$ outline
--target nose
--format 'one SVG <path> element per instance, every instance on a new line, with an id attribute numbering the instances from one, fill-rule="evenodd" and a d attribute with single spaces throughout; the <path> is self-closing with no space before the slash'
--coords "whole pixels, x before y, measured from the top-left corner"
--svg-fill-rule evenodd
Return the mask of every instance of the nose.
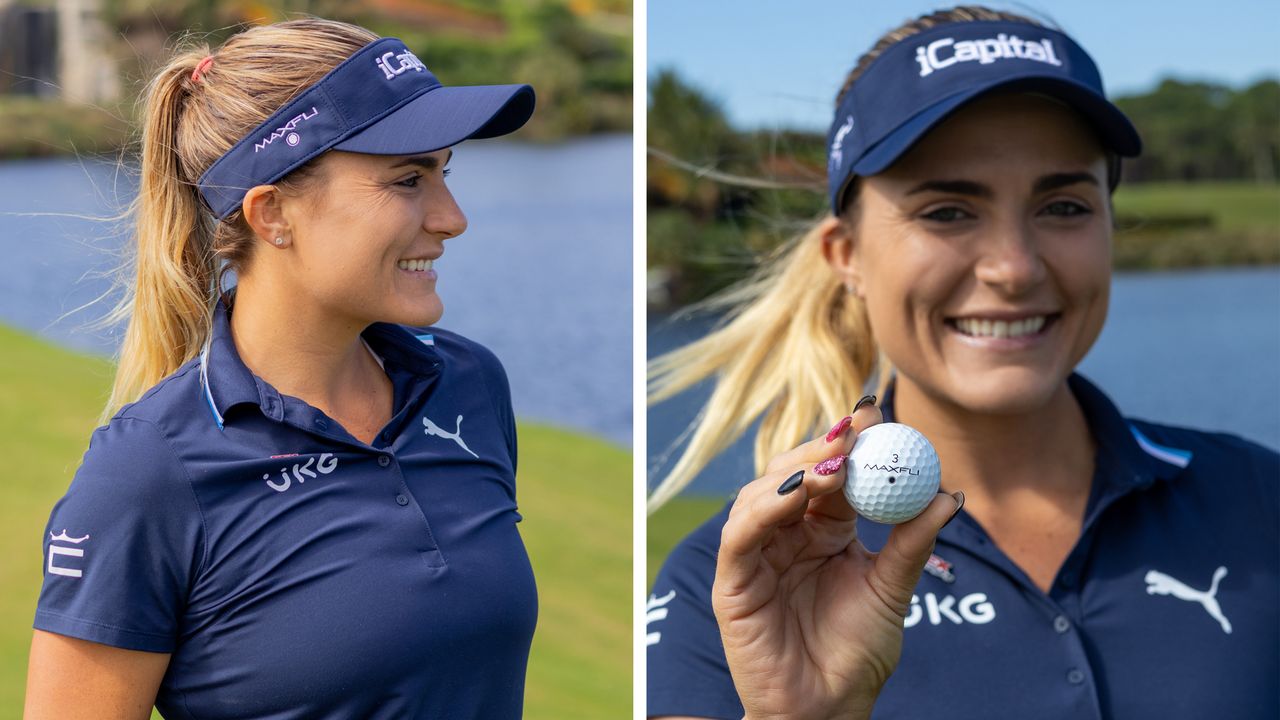
<path id="1" fill-rule="evenodd" d="M 1010 222 L 995 233 L 984 245 L 976 267 L 977 280 L 1012 296 L 1020 295 L 1035 287 L 1045 279 L 1046 270 L 1035 233 L 1025 222 Z"/>
<path id="2" fill-rule="evenodd" d="M 428 193 L 423 224 L 424 230 L 433 235 L 444 239 L 455 237 L 465 232 L 468 224 L 467 219 L 448 188 L 441 183 L 436 192 Z"/>

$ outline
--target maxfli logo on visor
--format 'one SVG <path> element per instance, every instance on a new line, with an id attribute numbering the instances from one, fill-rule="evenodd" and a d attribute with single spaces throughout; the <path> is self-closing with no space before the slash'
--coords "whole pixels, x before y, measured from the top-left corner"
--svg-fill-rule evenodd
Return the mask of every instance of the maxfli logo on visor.
<path id="1" fill-rule="evenodd" d="M 286 123 L 272 132 L 254 145 L 254 152 L 256 153 L 271 145 L 274 141 L 282 137 L 289 146 L 297 146 L 301 140 L 301 136 L 296 130 L 300 124 L 318 115 L 318 110 L 313 106 L 307 111 L 302 112 L 291 119 Z"/>
<path id="2" fill-rule="evenodd" d="M 1000 33 L 994 38 L 968 40 L 957 42 L 952 37 L 942 38 L 916 48 L 915 60 L 920 64 L 920 77 L 924 77 L 957 64 L 975 61 L 982 65 L 990 64 L 1002 59 L 1019 59 L 1040 62 L 1055 66 L 1062 66 L 1051 40 L 1027 41 L 1016 36 Z"/>

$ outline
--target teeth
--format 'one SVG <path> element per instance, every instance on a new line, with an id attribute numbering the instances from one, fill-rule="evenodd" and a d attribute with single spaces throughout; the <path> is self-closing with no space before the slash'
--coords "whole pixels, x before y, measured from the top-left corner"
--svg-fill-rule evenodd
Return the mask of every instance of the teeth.
<path id="1" fill-rule="evenodd" d="M 1010 322 L 999 320 L 982 320 L 971 318 L 960 318 L 955 321 L 957 328 L 967 335 L 984 337 L 1007 338 L 1014 338 L 1037 333 L 1042 329 L 1047 319 L 1045 316 L 1036 316 Z"/>
<path id="2" fill-rule="evenodd" d="M 411 259 L 409 260 L 399 260 L 397 264 L 400 269 L 412 271 L 423 271 L 432 269 L 433 263 L 433 259 Z"/>

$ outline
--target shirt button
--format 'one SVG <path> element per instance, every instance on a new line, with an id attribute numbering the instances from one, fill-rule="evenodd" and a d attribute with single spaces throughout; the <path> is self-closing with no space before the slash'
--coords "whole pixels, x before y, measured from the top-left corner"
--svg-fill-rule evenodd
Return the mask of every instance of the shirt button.
<path id="1" fill-rule="evenodd" d="M 1078 685 L 1084 682 L 1085 676 L 1081 670 L 1072 668 L 1067 674 L 1067 681 L 1071 684 Z"/>
<path id="2" fill-rule="evenodd" d="M 1060 615 L 1053 620 L 1053 629 L 1060 634 L 1066 633 L 1070 629 L 1071 625 L 1067 617 Z"/>
<path id="3" fill-rule="evenodd" d="M 385 455 L 380 455 L 377 460 L 379 466 L 384 467 L 388 467 L 391 461 L 389 457 Z"/>
<path id="4" fill-rule="evenodd" d="M 407 497 L 403 494 L 398 494 L 396 497 L 396 501 L 399 505 L 403 506 L 407 505 L 409 501 Z"/>

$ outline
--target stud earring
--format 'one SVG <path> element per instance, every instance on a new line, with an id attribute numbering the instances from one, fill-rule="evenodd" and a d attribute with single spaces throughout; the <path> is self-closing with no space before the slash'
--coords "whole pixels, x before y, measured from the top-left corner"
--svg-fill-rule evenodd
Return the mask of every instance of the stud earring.
<path id="1" fill-rule="evenodd" d="M 276 237 L 274 240 L 275 245 L 279 246 L 283 245 L 284 241 L 283 237 Z"/>

